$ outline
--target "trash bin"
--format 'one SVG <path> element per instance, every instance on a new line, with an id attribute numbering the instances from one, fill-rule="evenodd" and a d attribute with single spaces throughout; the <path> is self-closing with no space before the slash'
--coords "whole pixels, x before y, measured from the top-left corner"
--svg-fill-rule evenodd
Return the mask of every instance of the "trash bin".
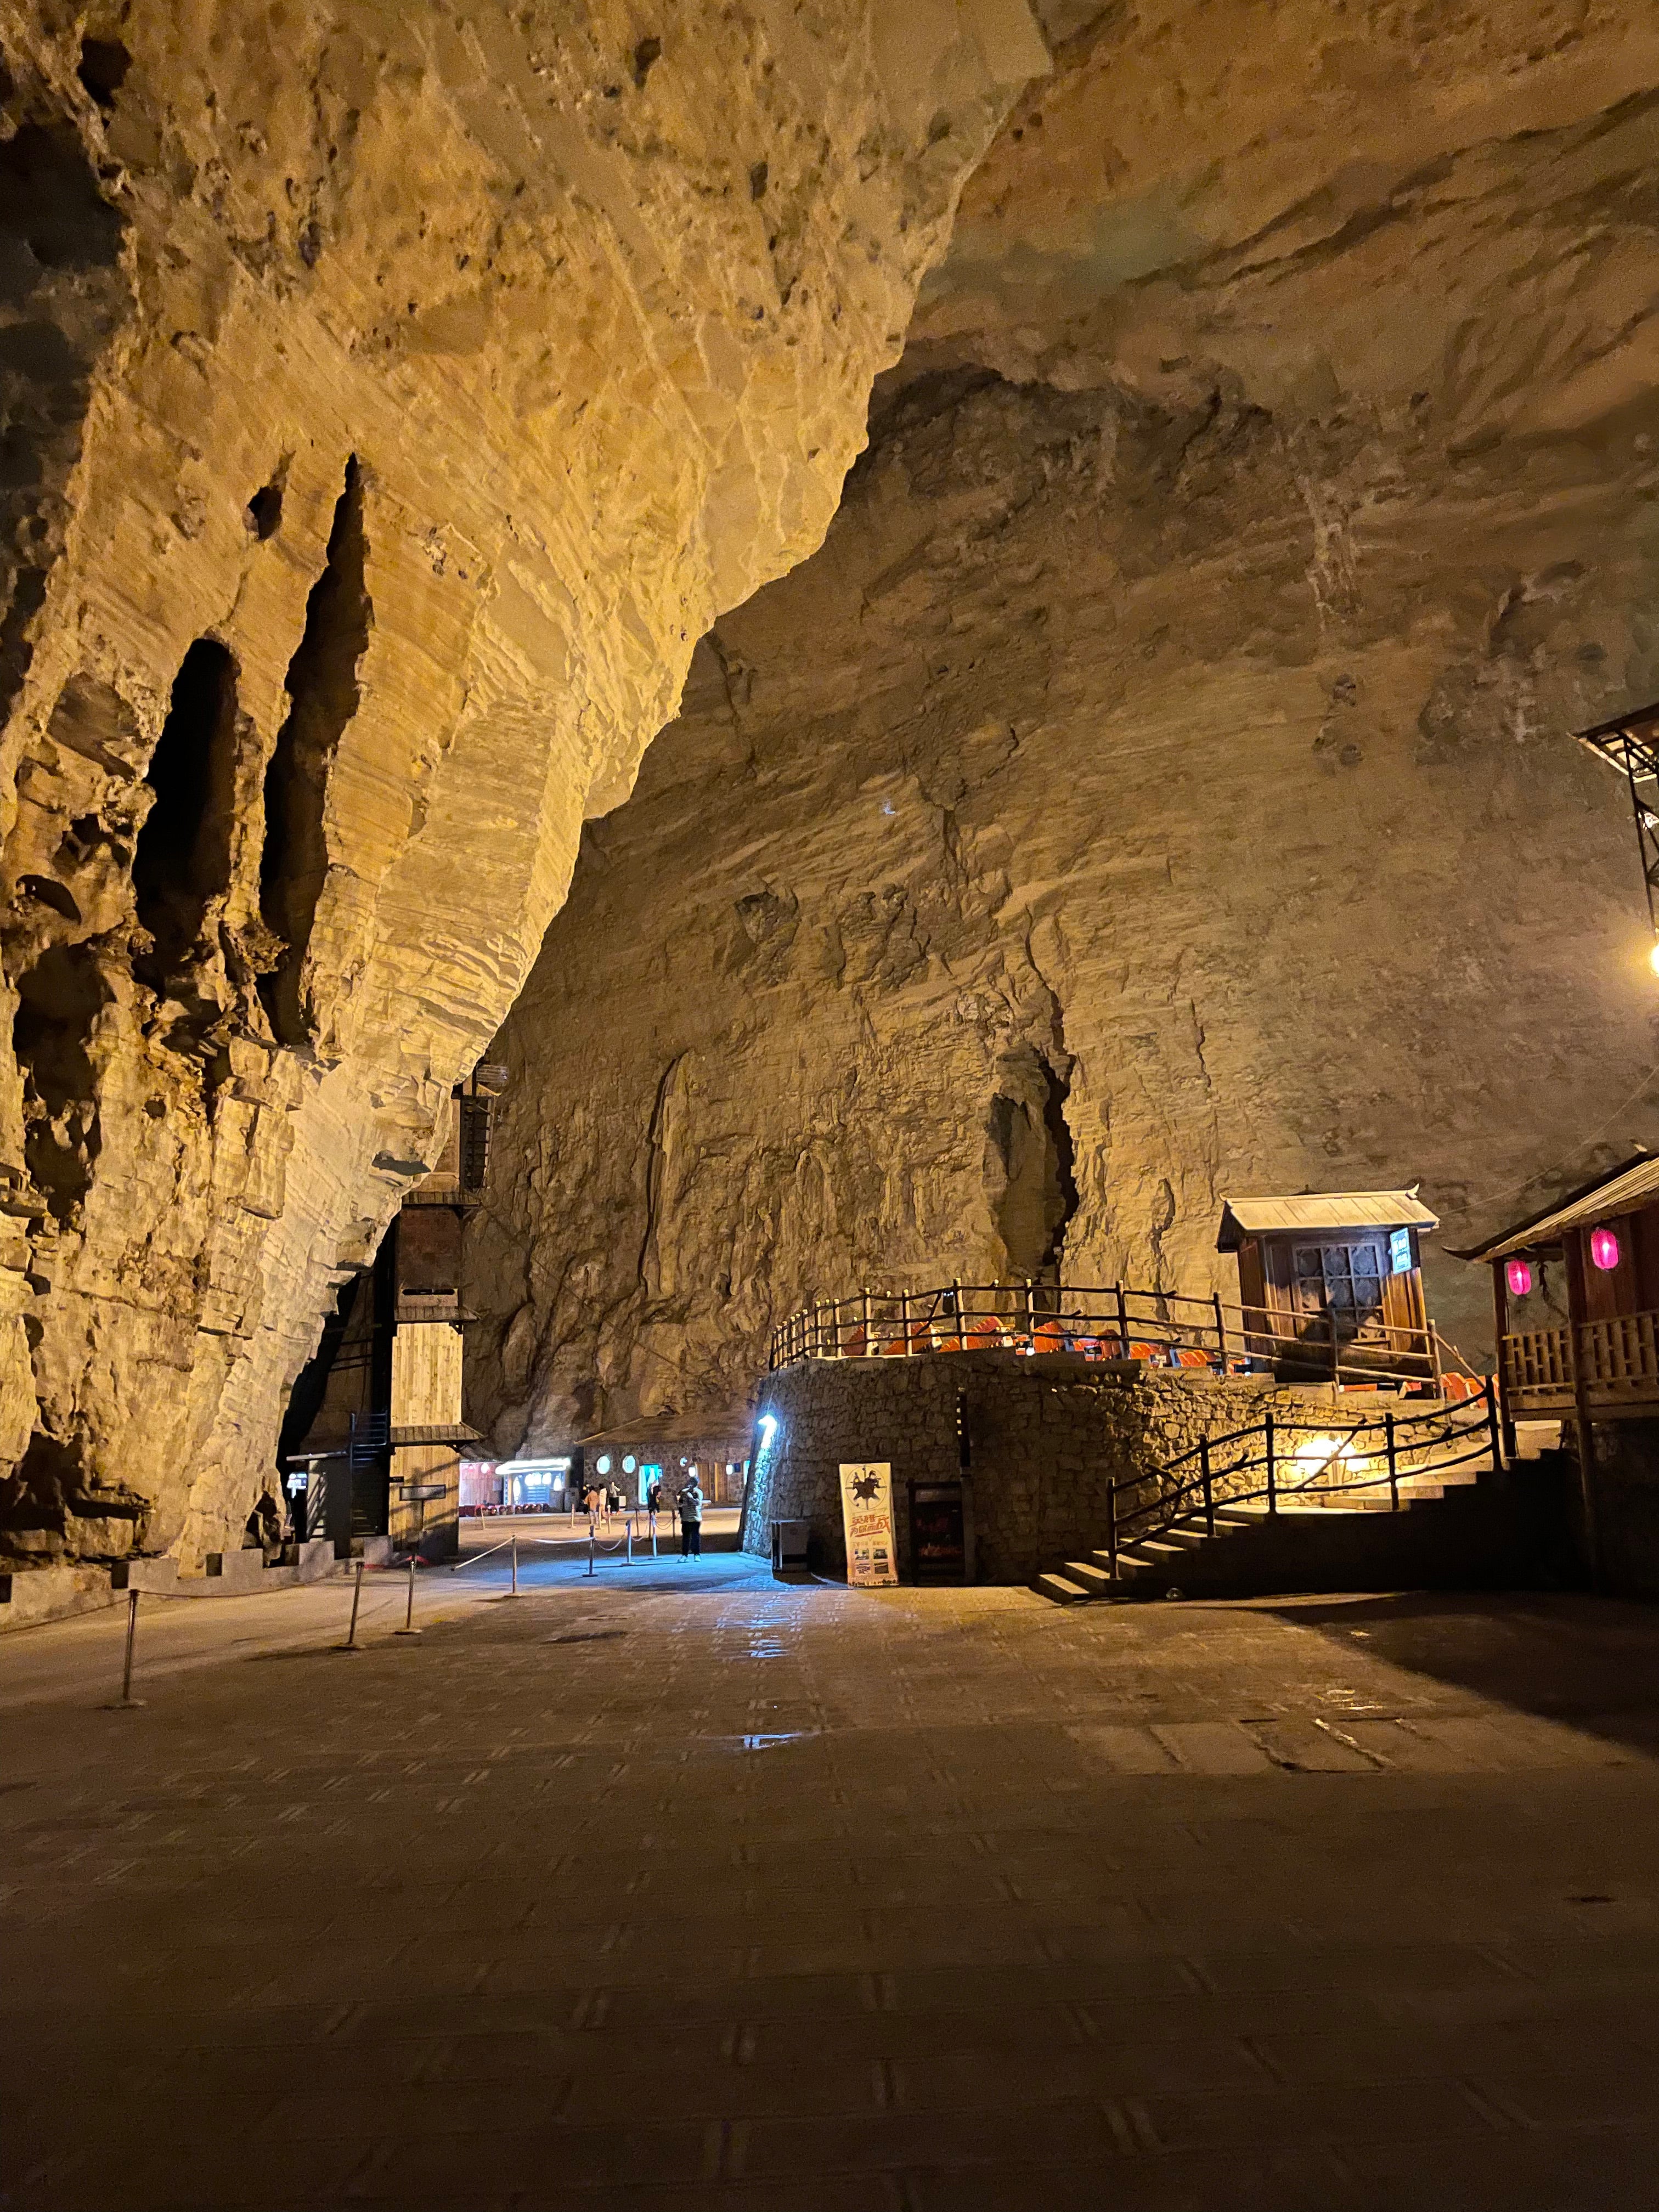
<path id="1" fill-rule="evenodd" d="M 806 1519 L 775 1520 L 770 1523 L 771 1534 L 772 1568 L 775 1578 L 786 1579 L 805 1576 L 810 1572 L 807 1558 L 811 1523 Z"/>

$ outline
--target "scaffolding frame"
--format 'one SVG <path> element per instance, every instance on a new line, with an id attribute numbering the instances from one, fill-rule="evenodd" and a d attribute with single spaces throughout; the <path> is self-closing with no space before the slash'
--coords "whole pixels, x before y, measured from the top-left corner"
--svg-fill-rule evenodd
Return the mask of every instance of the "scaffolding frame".
<path id="1" fill-rule="evenodd" d="M 1651 928 L 1659 941 L 1659 702 L 1576 735 L 1580 744 L 1607 763 L 1626 781 L 1630 796 Z"/>

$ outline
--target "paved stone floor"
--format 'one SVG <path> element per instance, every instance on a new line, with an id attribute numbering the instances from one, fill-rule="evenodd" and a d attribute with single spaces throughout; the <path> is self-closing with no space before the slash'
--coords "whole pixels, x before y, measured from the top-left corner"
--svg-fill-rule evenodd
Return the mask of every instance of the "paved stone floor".
<path id="1" fill-rule="evenodd" d="M 154 1646 L 141 1712 L 104 1711 L 117 1621 L 28 1632 L 0 1650 L 4 1724 L 4 2202 L 23 2212 L 340 2206 L 411 2212 L 908 2212 L 1280 2208 L 1649 2208 L 1659 2203 L 1659 1614 L 1583 1599 L 1392 1598 L 1054 1609 L 1020 1591 L 853 1593 L 772 1584 L 748 1560 L 718 1556 L 581 1581 L 570 1559 L 538 1568 L 520 1600 L 422 1587 L 423 1635 L 396 1641 L 382 1608 L 359 1656 L 337 1654 L 338 1590 L 263 1600 L 271 1623 L 173 1664 Z"/>

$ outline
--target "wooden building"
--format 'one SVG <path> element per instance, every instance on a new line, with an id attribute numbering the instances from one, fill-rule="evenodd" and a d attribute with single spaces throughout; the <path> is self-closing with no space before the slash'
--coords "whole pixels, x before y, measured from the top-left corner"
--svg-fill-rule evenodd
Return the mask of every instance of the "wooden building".
<path id="1" fill-rule="evenodd" d="M 443 1556 L 459 1548 L 461 1454 L 483 1440 L 463 1418 L 464 1332 L 473 1319 L 461 1295 L 465 1218 L 483 1201 L 490 1107 L 506 1071 L 485 1065 L 456 1089 L 444 1149 L 432 1171 L 407 1194 L 369 1270 L 344 1285 L 316 1355 L 296 1384 L 278 1454 L 297 1522 L 311 1534 L 330 1534 L 343 1556 L 356 1539 L 389 1534 L 395 1547 Z"/>
<path id="2" fill-rule="evenodd" d="M 1554 1206 L 1455 1255 L 1492 1267 L 1501 1414 L 1511 1452 L 1516 1421 L 1558 1418 L 1581 1425 L 1659 1413 L 1659 1159 L 1644 1153 L 1603 1174 Z"/>
<path id="3" fill-rule="evenodd" d="M 1253 1364 L 1268 1368 L 1285 1381 L 1393 1378 L 1435 1386 L 1440 1376 L 1433 1331 L 1426 1314 L 1421 1273 L 1420 1235 L 1437 1226 L 1437 1218 L 1420 1203 L 1414 1190 L 1235 1197 L 1224 1200 L 1216 1249 L 1237 1255 L 1243 1339 Z"/>

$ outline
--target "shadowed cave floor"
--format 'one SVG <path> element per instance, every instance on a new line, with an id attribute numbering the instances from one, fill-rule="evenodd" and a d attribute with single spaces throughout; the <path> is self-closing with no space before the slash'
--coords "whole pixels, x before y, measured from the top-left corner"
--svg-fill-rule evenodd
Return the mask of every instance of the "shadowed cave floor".
<path id="1" fill-rule="evenodd" d="M 935 2208 L 1650 2206 L 1659 2032 L 1659 1614 L 1585 1599 L 1401 1598 L 1054 1609 L 1018 1590 L 883 1593 L 775 1585 L 751 1561 L 719 1557 L 583 1586 L 550 1567 L 519 1601 L 432 1602 L 419 1640 L 394 1642 L 383 1613 L 362 1656 L 289 1645 L 253 1631 L 213 1661 L 153 1674 L 143 1712 L 100 1711 L 85 1654 L 118 1655 L 117 1623 L 34 1645 L 28 1703 L 13 1703 L 5 1793 L 8 2203 L 37 2212 L 125 2212 L 139 2207 L 669 2208 L 690 2212 L 935 2212 Z"/>

